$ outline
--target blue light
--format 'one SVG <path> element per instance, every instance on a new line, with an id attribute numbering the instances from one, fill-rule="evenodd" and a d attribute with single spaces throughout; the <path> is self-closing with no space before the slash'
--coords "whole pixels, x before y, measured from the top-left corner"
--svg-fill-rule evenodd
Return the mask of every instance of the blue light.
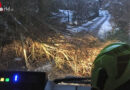
<path id="1" fill-rule="evenodd" d="M 19 76 L 17 74 L 15 75 L 14 76 L 13 81 L 16 82 L 20 81 L 19 80 Z"/>

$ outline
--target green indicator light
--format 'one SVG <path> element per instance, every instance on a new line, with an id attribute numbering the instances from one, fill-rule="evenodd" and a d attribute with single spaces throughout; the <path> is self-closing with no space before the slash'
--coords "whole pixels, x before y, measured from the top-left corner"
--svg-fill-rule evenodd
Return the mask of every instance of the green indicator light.
<path id="1" fill-rule="evenodd" d="M 11 79 L 7 78 L 6 77 L 5 82 L 9 82 L 10 80 Z"/>

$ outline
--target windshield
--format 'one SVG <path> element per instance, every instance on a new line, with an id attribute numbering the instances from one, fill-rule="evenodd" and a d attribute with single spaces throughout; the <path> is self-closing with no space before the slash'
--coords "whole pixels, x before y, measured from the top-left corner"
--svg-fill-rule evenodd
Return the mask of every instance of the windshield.
<path id="1" fill-rule="evenodd" d="M 0 70 L 12 70 L 37 71 L 48 72 L 48 79 L 55 79 L 60 77 L 71 76 L 91 76 L 91 70 L 92 64 L 96 57 L 99 53 L 101 49 L 108 45 L 112 43 L 121 41 L 129 43 L 130 39 L 130 13 L 129 15 L 130 7 L 130 0 L 0 0 Z"/>

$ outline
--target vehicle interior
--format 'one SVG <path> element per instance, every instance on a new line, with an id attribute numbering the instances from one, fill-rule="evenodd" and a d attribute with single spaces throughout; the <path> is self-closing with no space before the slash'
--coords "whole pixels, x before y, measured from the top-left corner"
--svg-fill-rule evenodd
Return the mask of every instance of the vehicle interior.
<path id="1" fill-rule="evenodd" d="M 130 54 L 129 50 L 130 40 L 130 1 L 128 0 L 0 0 L 0 90 L 130 90 L 129 83 L 130 78 L 129 77 L 129 66 Z"/>

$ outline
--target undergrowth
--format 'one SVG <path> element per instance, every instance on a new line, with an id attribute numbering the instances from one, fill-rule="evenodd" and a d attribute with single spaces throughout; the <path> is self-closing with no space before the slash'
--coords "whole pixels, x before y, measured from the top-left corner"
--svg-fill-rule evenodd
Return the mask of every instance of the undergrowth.
<path id="1" fill-rule="evenodd" d="M 107 45 L 115 41 L 109 41 L 104 43 L 99 41 L 98 39 L 88 34 L 84 36 L 83 37 L 79 37 L 63 36 L 64 35 L 58 36 L 61 38 L 49 38 L 45 41 L 35 41 L 30 38 L 25 37 L 27 38 L 23 41 L 22 38 L 20 42 L 20 40 L 16 40 L 14 41 L 10 44 L 5 47 L 4 48 L 4 52 L 2 53 L 7 53 L 8 50 L 11 50 L 15 55 L 13 56 L 17 57 L 21 57 L 24 58 L 26 65 L 27 68 L 29 69 L 33 69 L 39 67 L 39 66 L 35 64 L 38 62 L 44 62 L 44 63 L 48 62 L 54 65 L 53 69 L 54 68 L 58 69 L 65 72 L 69 70 L 73 72 L 70 72 L 77 76 L 90 76 L 91 74 L 91 67 L 94 60 L 99 53 L 101 49 L 102 49 Z"/>

